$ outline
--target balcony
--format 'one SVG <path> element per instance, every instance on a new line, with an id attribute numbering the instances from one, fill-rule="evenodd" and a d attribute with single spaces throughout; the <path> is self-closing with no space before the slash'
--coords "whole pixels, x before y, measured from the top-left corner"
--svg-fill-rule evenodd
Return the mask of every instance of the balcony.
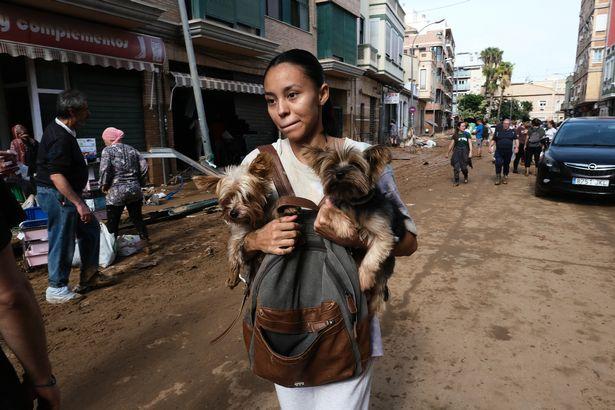
<path id="1" fill-rule="evenodd" d="M 192 0 L 192 12 L 194 19 L 189 21 L 189 30 L 195 44 L 226 52 L 249 56 L 255 56 L 270 58 L 274 56 L 279 45 L 261 36 L 264 26 L 264 0 L 232 0 L 223 2 L 208 0 Z"/>
<path id="2" fill-rule="evenodd" d="M 437 111 L 442 110 L 442 105 L 438 103 L 430 102 L 426 104 L 426 110 L 431 111 Z"/>
<path id="3" fill-rule="evenodd" d="M 357 66 L 369 71 L 378 72 L 379 63 L 378 62 L 381 57 L 378 53 L 378 49 L 377 49 L 369 44 L 360 44 L 358 47 L 358 53 Z"/>
<path id="4" fill-rule="evenodd" d="M 470 91 L 470 85 L 468 84 L 458 84 L 453 86 L 455 87 L 453 88 L 454 92 L 466 92 Z"/>
<path id="5" fill-rule="evenodd" d="M 37 0 L 36 2 L 27 0 L 13 1 L 16 4 L 28 7 L 34 4 L 39 8 L 50 11 L 107 24 L 111 24 L 119 27 L 131 29 L 145 26 L 149 23 L 157 22 L 159 17 L 167 10 L 159 6 L 152 1 L 144 0 L 107 0 L 103 1 L 97 0 Z"/>
<path id="6" fill-rule="evenodd" d="M 456 69 L 454 73 L 455 78 L 470 78 L 471 76 L 471 72 L 468 70 L 460 69 Z"/>

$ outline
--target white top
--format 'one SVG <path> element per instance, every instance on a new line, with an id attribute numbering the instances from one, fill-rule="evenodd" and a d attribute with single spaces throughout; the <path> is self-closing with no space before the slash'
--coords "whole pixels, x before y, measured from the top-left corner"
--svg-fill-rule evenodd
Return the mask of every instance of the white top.
<path id="1" fill-rule="evenodd" d="M 70 128 L 57 118 L 55 118 L 55 120 L 56 124 L 62 127 L 70 134 L 74 137 L 76 138 L 76 131 Z"/>
<path id="2" fill-rule="evenodd" d="M 311 167 L 299 161 L 292 150 L 288 139 L 279 139 L 272 144 L 279 156 L 290 183 L 296 196 L 306 198 L 317 204 L 320 203 L 324 195 L 320 178 Z M 374 314 L 371 325 L 371 343 L 372 357 L 383 356 L 383 348 L 379 320 Z M 367 143 L 355 141 L 345 137 L 344 142 L 344 148 L 350 147 L 363 151 L 371 146 Z M 249 164 L 259 155 L 259 150 L 255 149 L 246 156 L 241 164 Z"/>
<path id="3" fill-rule="evenodd" d="M 323 189 L 320 178 L 311 167 L 298 160 L 291 147 L 288 139 L 279 139 L 272 144 L 279 156 L 282 164 L 296 196 L 308 199 L 316 204 L 320 203 L 324 196 Z M 354 148 L 363 151 L 369 147 L 369 144 L 344 138 L 344 148 Z M 242 164 L 249 164 L 256 158 L 259 153 L 259 149 L 255 149 L 247 155 L 242 162 Z"/>
<path id="4" fill-rule="evenodd" d="M 551 129 L 547 129 L 545 133 L 546 137 L 548 137 L 550 142 L 552 142 L 555 135 L 557 131 L 557 129 L 555 128 L 549 128 Z"/>

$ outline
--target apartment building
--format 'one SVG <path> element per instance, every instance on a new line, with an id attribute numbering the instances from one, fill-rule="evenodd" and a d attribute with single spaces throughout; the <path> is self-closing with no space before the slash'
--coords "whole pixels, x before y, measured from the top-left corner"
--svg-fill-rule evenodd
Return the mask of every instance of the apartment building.
<path id="1" fill-rule="evenodd" d="M 407 110 L 408 106 L 406 101 L 406 108 L 402 108 L 403 98 L 399 95 L 404 91 L 403 46 L 405 13 L 398 0 L 361 0 L 361 12 L 359 32 L 360 41 L 358 53 L 358 66 L 366 71 L 358 83 L 359 91 L 357 97 L 359 134 L 366 140 L 374 142 L 383 142 L 389 131 L 389 125 L 393 119 L 401 129 L 407 124 L 408 119 Z"/>
<path id="2" fill-rule="evenodd" d="M 457 115 L 457 102 L 458 98 L 469 93 L 481 95 L 482 93 L 485 81 L 485 77 L 483 73 L 483 63 L 480 57 L 480 52 L 460 52 L 455 55 L 454 79 L 453 90 L 453 116 Z"/>
<path id="3" fill-rule="evenodd" d="M 615 22 L 614 5 L 612 1 L 609 6 L 609 18 L 605 51 L 605 58 L 603 68 L 601 87 L 601 92 L 599 108 L 600 109 L 599 114 L 606 116 L 615 116 Z"/>
<path id="4" fill-rule="evenodd" d="M 417 57 L 419 61 L 419 96 L 423 98 L 433 92 L 433 96 L 426 105 L 425 112 L 425 128 L 432 132 L 439 132 L 452 127 L 453 78 L 454 74 L 455 44 L 452 31 L 445 23 L 421 32 L 426 26 L 419 27 L 420 20 L 415 27 L 409 28 L 409 33 L 406 37 L 404 46 L 408 49 L 410 55 Z"/>
<path id="5" fill-rule="evenodd" d="M 570 102 L 574 108 L 574 116 L 587 116 L 598 115 L 601 90 L 603 66 L 607 37 L 608 19 L 610 0 L 583 0 L 581 4 L 575 68 Z"/>
<path id="6" fill-rule="evenodd" d="M 530 118 L 537 118 L 543 121 L 548 120 L 553 120 L 560 123 L 565 118 L 564 105 L 566 89 L 566 78 L 553 78 L 540 81 L 536 81 L 529 83 L 512 83 L 504 92 L 504 98 L 507 100 L 528 101 L 532 103 L 533 109 L 529 114 Z M 506 113 L 507 106 L 502 106 L 502 112 Z"/>

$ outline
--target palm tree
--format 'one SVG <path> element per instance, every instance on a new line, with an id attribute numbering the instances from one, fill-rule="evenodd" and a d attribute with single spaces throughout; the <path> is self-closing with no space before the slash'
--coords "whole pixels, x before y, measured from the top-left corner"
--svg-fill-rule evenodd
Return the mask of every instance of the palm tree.
<path id="1" fill-rule="evenodd" d="M 484 63 L 483 68 L 483 75 L 485 76 L 484 93 L 485 97 L 489 99 L 487 114 L 489 114 L 493 104 L 493 99 L 498 87 L 497 68 L 500 64 L 502 60 L 503 51 L 495 47 L 489 47 L 481 51 L 481 59 Z"/>
<path id="2" fill-rule="evenodd" d="M 499 81 L 500 94 L 500 98 L 498 108 L 498 118 L 500 118 L 502 102 L 505 89 L 510 86 L 513 69 L 514 65 L 509 62 L 501 62 L 497 68 L 497 77 Z"/>

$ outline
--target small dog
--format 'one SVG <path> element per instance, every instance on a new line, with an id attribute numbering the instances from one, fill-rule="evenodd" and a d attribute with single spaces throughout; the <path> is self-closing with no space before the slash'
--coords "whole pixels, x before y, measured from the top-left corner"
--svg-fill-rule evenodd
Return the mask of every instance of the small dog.
<path id="1" fill-rule="evenodd" d="M 368 248 L 359 264 L 359 278 L 362 291 L 370 291 L 370 311 L 379 312 L 384 309 L 384 302 L 388 299 L 387 280 L 393 274 L 395 259 L 390 255 L 395 245 L 395 237 L 392 229 L 392 225 L 399 211 L 376 187 L 384 168 L 392 161 L 390 151 L 382 146 L 373 146 L 362 152 L 356 149 L 342 148 L 325 149 L 309 147 L 304 148 L 303 155 L 321 179 L 325 196 L 332 202 L 335 208 L 330 208 L 332 213 L 329 217 L 333 224 L 333 229 L 340 238 L 351 238 L 356 231 L 360 239 L 368 244 Z"/>
<path id="2" fill-rule="evenodd" d="M 223 215 L 224 220 L 230 225 L 231 233 L 228 245 L 228 255 L 230 267 L 230 271 L 226 281 L 227 286 L 232 289 L 240 283 L 240 276 L 246 279 L 250 276 L 252 269 L 259 266 L 262 258 L 255 257 L 248 261 L 243 250 L 244 241 L 247 234 L 261 227 L 272 218 L 273 209 L 271 205 L 271 195 L 275 189 L 271 179 L 274 167 L 273 161 L 269 154 L 260 153 L 250 165 L 233 166 L 226 168 L 223 175 L 217 176 L 208 176 L 204 179 L 208 189 L 215 189 Z"/>

